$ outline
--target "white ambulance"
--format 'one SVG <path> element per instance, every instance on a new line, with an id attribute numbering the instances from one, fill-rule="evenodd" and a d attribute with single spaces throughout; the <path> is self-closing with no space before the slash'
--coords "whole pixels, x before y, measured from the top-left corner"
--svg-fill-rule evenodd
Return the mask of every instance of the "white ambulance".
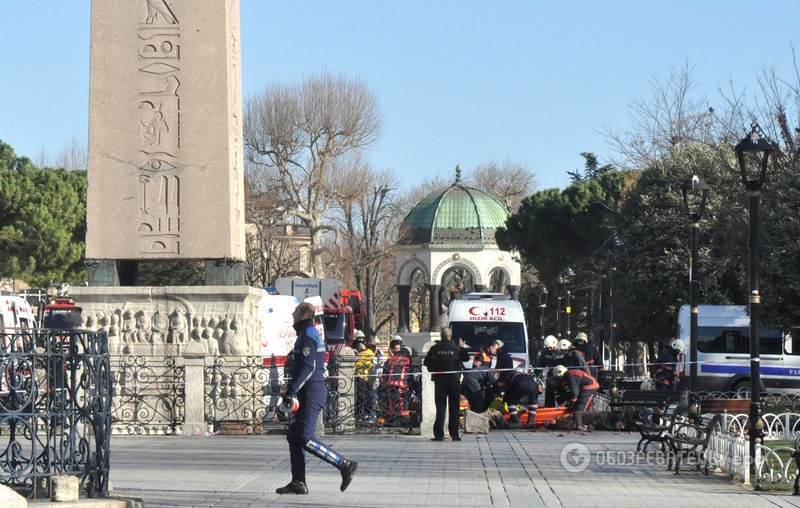
<path id="1" fill-rule="evenodd" d="M 14 331 L 35 328 L 36 325 L 35 314 L 31 305 L 22 297 L 15 294 L 4 291 L 0 293 L 0 333 L 13 333 Z"/>
<path id="2" fill-rule="evenodd" d="M 522 307 L 519 301 L 512 299 L 507 295 L 495 293 L 471 293 L 459 299 L 451 301 L 448 313 L 448 325 L 452 330 L 454 340 L 464 339 L 471 354 L 477 353 L 493 341 L 498 339 L 503 342 L 505 351 L 513 358 L 515 367 L 529 367 L 527 328 Z"/>
<path id="3" fill-rule="evenodd" d="M 277 367 L 282 369 L 285 364 L 287 356 L 294 346 L 297 336 L 296 332 L 293 326 L 293 313 L 299 302 L 295 296 L 287 295 L 272 295 L 264 294 L 260 299 L 258 313 L 261 326 L 261 354 L 264 367 Z M 321 298 L 317 296 L 304 299 L 315 307 L 315 325 L 324 341 L 324 327 L 322 323 L 323 307 Z"/>

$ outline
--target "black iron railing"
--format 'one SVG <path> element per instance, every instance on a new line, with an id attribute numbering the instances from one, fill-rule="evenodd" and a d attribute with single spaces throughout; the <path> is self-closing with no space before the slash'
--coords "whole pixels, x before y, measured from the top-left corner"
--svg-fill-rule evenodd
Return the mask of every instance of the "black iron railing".
<path id="1" fill-rule="evenodd" d="M 247 433 L 261 433 L 265 423 L 276 421 L 275 408 L 281 389 L 283 371 L 275 366 L 264 366 L 263 358 L 259 356 L 230 356 L 213 358 L 213 364 L 205 366 L 205 419 L 215 430 L 219 430 L 223 422 L 240 422 Z"/>
<path id="2" fill-rule="evenodd" d="M 12 332 L 0 332 L 0 467 L 0 483 L 7 485 L 32 498 L 49 497 L 52 477 L 58 475 L 76 475 L 90 497 L 106 496 L 108 492 L 112 382 L 106 334 L 86 331 L 33 330 L 17 330 Z"/>
<path id="3" fill-rule="evenodd" d="M 151 433 L 166 434 L 175 434 L 177 429 L 185 420 L 185 370 L 182 357 L 169 356 L 113 355 L 111 361 L 114 383 L 113 390 L 112 423 L 116 432 L 138 435 Z"/>

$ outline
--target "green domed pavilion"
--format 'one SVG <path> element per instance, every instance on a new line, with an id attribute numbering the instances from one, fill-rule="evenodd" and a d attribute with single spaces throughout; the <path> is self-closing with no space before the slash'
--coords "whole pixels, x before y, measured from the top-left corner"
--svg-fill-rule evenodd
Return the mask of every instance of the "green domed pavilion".
<path id="1" fill-rule="evenodd" d="M 461 171 L 457 166 L 455 182 L 445 188 L 435 190 L 417 202 L 404 219 L 399 234 L 396 262 L 399 309 L 398 332 L 409 334 L 411 327 L 410 297 L 412 286 L 424 285 L 430 307 L 426 312 L 429 332 L 438 331 L 446 304 L 455 294 L 474 291 L 505 292 L 516 298 L 521 279 L 519 263 L 510 252 L 499 250 L 495 238 L 496 229 L 505 225 L 510 213 L 502 202 L 487 193 L 464 184 L 461 180 Z"/>
<path id="2" fill-rule="evenodd" d="M 422 244 L 495 244 L 495 230 L 504 225 L 510 213 L 499 200 L 477 189 L 465 186 L 457 179 L 452 185 L 442 190 L 434 191 L 419 201 L 405 218 L 401 230 L 399 243 L 403 245 Z"/>

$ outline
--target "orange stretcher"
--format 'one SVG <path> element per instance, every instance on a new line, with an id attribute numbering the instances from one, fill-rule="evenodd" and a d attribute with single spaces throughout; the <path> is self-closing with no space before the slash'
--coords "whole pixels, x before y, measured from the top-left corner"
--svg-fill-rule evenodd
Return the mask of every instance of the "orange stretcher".
<path id="1" fill-rule="evenodd" d="M 568 409 L 564 408 L 549 407 L 537 408 L 533 425 L 550 425 L 555 423 L 559 420 L 568 416 L 571 414 Z M 528 426 L 530 413 L 526 411 L 521 411 L 519 414 L 519 425 L 524 426 Z M 510 419 L 510 413 L 503 413 L 503 418 L 507 423 Z"/>
<path id="2" fill-rule="evenodd" d="M 561 407 L 539 407 L 536 411 L 534 423 L 537 425 L 547 425 L 556 423 L 557 421 L 570 415 L 570 413 L 568 409 Z"/>

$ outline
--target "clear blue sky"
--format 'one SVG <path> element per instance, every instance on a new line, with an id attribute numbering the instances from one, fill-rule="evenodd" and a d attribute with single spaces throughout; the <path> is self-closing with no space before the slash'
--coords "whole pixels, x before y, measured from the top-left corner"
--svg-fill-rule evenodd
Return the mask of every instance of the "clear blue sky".
<path id="1" fill-rule="evenodd" d="M 309 0 L 242 0 L 243 88 L 245 96 L 274 81 L 296 80 L 321 69 L 361 76 L 380 97 L 385 132 L 370 156 L 376 166 L 394 168 L 408 187 L 434 175 L 451 175 L 456 162 L 468 169 L 486 160 L 510 158 L 527 161 L 539 179 L 540 187 L 563 186 L 568 182 L 564 171 L 581 167 L 580 151 L 594 151 L 602 158 L 609 153 L 598 131 L 604 124 L 624 128 L 627 121 L 626 106 L 631 99 L 647 95 L 650 78 L 667 76 L 671 66 L 694 65 L 704 94 L 711 97 L 731 80 L 740 86 L 755 87 L 755 72 L 762 66 L 773 66 L 784 75 L 791 75 L 789 42 L 798 43 L 800 3 L 794 0 L 754 1 L 723 0 L 654 2 L 641 0 L 576 2 L 437 0 L 406 0 L 398 2 Z M 0 136 L 20 153 L 35 158 L 44 146 L 52 155 L 74 135 L 86 139 L 88 111 L 89 0 L 3 0 L 3 27 L 0 31 L 4 71 L 0 84 Z"/>

